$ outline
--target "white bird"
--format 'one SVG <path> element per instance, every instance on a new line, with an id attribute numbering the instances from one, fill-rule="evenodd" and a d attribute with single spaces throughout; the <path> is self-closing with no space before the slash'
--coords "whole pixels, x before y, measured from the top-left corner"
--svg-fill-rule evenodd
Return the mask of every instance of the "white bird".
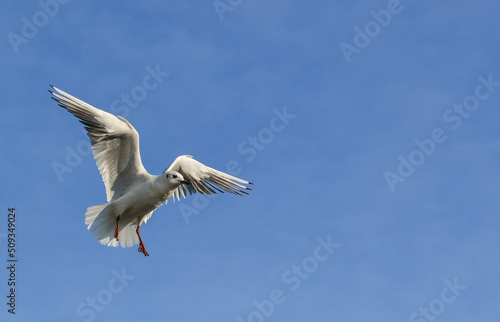
<path id="1" fill-rule="evenodd" d="M 127 247 L 139 244 L 139 252 L 149 257 L 139 232 L 140 226 L 150 218 L 154 210 L 171 198 L 180 200 L 180 196 L 186 197 L 186 193 L 214 194 L 228 192 L 238 195 L 249 194 L 244 190 L 252 190 L 245 186 L 252 183 L 235 177 L 206 166 L 187 155 L 177 157 L 161 175 L 151 175 L 144 168 L 140 157 L 138 132 L 134 128 L 124 117 L 114 115 L 94 107 L 52 86 L 56 93 L 49 90 L 56 102 L 79 119 L 84 124 L 91 142 L 93 154 L 105 185 L 107 197 L 107 203 L 89 207 L 85 215 L 85 223 L 93 236 L 103 245 Z"/>

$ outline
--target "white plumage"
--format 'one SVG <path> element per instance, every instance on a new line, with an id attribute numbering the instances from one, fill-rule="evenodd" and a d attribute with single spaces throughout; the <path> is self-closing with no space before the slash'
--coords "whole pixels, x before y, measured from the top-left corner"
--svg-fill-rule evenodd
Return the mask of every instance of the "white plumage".
<path id="1" fill-rule="evenodd" d="M 92 234 L 102 245 L 128 247 L 139 244 L 139 251 L 149 257 L 139 232 L 140 225 L 148 220 L 156 208 L 173 196 L 174 200 L 196 192 L 206 194 L 229 192 L 238 195 L 248 194 L 245 190 L 252 190 L 245 186 L 251 183 L 206 166 L 187 155 L 177 157 L 171 165 L 160 175 L 151 175 L 144 168 L 141 161 L 139 149 L 139 135 L 132 125 L 125 119 L 96 108 L 78 99 L 63 91 L 53 87 L 56 92 L 49 91 L 58 104 L 77 117 L 84 124 L 90 138 L 95 159 L 105 185 L 108 203 L 89 207 L 85 215 L 85 223 Z"/>

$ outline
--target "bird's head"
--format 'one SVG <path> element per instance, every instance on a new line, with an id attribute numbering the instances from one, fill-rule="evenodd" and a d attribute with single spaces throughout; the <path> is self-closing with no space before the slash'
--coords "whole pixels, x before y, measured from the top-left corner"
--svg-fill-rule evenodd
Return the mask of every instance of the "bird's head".
<path id="1" fill-rule="evenodd" d="M 175 171 L 166 171 L 164 174 L 167 180 L 168 181 L 173 184 L 190 184 L 189 181 L 185 180 L 183 176 L 179 172 Z"/>

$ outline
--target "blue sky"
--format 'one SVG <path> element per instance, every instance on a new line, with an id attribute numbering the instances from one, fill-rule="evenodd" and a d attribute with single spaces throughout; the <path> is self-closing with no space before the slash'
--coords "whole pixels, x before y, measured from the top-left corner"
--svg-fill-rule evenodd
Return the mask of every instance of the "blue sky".
<path id="1" fill-rule="evenodd" d="M 499 185 L 500 134 L 498 130 L 500 96 L 499 27 L 500 4 L 495 1 L 463 1 L 459 4 L 430 1 L 227 1 L 158 1 L 111 3 L 43 0 L 39 3 L 2 2 L 0 55 L 2 111 L 1 196 L 4 218 L 0 225 L 0 257 L 7 266 L 7 207 L 17 209 L 16 315 L 9 314 L 7 305 L 0 305 L 0 320 L 130 321 L 496 321 L 499 313 L 500 218 Z M 83 215 L 88 207 L 105 202 L 105 190 L 80 123 L 49 98 L 49 83 L 97 107 L 126 116 L 140 134 L 142 161 L 150 173 L 160 174 L 177 155 L 190 154 L 203 163 L 224 171 L 230 170 L 255 183 L 250 196 L 194 197 L 160 207 L 141 231 L 150 258 L 138 253 L 136 248 L 111 248 L 100 245 L 85 228 Z M 0 270 L 0 295 L 8 296 L 8 270 Z"/>

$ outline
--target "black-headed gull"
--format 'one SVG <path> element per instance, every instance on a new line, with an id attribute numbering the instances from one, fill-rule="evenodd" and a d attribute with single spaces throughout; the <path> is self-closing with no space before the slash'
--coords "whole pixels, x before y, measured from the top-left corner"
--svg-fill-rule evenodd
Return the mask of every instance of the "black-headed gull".
<path id="1" fill-rule="evenodd" d="M 249 194 L 244 190 L 252 190 L 245 186 L 252 183 L 235 177 L 206 166 L 187 155 L 177 157 L 169 167 L 160 175 L 151 175 L 145 169 L 141 161 L 139 146 L 139 135 L 132 125 L 123 117 L 114 115 L 94 107 L 52 86 L 55 92 L 49 90 L 56 102 L 79 119 L 84 124 L 91 142 L 93 153 L 106 188 L 107 203 L 89 207 L 85 215 L 85 224 L 94 237 L 103 245 L 127 247 L 139 244 L 139 252 L 149 257 L 139 232 L 141 224 L 147 222 L 154 210 L 171 198 L 180 200 L 180 196 L 186 197 L 188 193 L 214 194 L 228 192 L 238 195 Z"/>

